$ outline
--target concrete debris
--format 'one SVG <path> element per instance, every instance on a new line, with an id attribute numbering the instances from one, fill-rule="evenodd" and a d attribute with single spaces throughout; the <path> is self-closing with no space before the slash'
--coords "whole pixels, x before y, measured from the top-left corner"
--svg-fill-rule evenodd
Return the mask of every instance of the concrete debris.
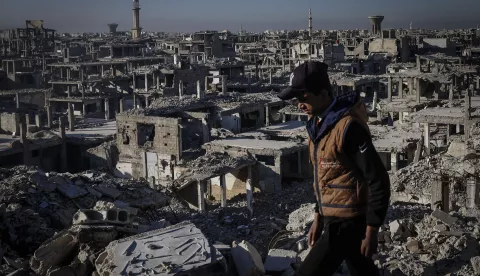
<path id="1" fill-rule="evenodd" d="M 300 232 L 305 230 L 307 226 L 308 225 L 313 222 L 314 218 L 314 214 L 313 209 L 314 211 L 315 204 L 306 204 L 301 207 L 290 214 L 288 218 L 288 224 L 285 228 L 289 231 L 295 232 L 300 231 Z"/>
<path id="2" fill-rule="evenodd" d="M 265 275 L 265 269 L 260 255 L 254 246 L 252 246 L 248 241 L 243 240 L 241 243 L 234 242 L 232 246 L 231 253 L 237 272 L 239 276 L 248 276 Z"/>
<path id="3" fill-rule="evenodd" d="M 452 226 L 456 223 L 457 219 L 442 211 L 438 209 L 436 209 L 432 214 L 433 217 L 437 219 L 450 226 Z"/>
<path id="4" fill-rule="evenodd" d="M 265 271 L 268 273 L 274 273 L 283 272 L 291 268 L 291 264 L 295 264 L 298 262 L 297 253 L 293 251 L 278 249 L 273 249 L 269 251 L 269 252 L 264 264 Z"/>
<path id="5" fill-rule="evenodd" d="M 142 274 L 175 275 L 188 271 L 193 272 L 200 270 L 207 271 L 217 264 L 224 265 L 224 259 L 208 241 L 198 228 L 190 223 L 181 223 L 164 229 L 152 231 L 116 241 L 109 244 L 104 252 L 101 253 L 95 262 L 98 275 L 138 275 Z"/>

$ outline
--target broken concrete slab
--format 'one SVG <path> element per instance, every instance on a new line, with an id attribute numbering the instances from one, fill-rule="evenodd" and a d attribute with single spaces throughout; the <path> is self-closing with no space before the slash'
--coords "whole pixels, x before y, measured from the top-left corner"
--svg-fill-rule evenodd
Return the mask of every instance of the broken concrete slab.
<path id="1" fill-rule="evenodd" d="M 102 197 L 102 193 L 101 193 L 90 187 L 86 187 L 87 191 L 92 195 L 98 198 L 101 198 Z"/>
<path id="2" fill-rule="evenodd" d="M 56 188 L 56 184 L 50 181 L 49 181 L 48 177 L 41 173 L 37 172 L 35 172 L 30 176 L 30 180 L 35 183 L 37 184 L 37 188 L 42 190 L 46 192 L 51 192 L 55 190 Z"/>
<path id="3" fill-rule="evenodd" d="M 280 249 L 273 249 L 269 251 L 269 252 L 264 265 L 265 271 L 268 273 L 277 273 L 285 271 L 292 267 L 290 266 L 298 262 L 297 253 L 293 251 Z"/>
<path id="4" fill-rule="evenodd" d="M 151 231 L 123 239 L 114 241 L 108 245 L 105 251 L 100 254 L 95 262 L 98 275 L 144 275 L 148 274 L 177 275 L 178 273 L 195 271 L 201 269 L 208 269 L 209 266 L 221 263 L 222 267 L 226 267 L 223 257 L 214 248 L 198 228 L 192 223 L 185 222 L 159 230 Z"/>
<path id="5" fill-rule="evenodd" d="M 114 199 L 118 198 L 121 194 L 121 192 L 117 189 L 114 187 L 112 187 L 104 185 L 98 185 L 100 186 L 95 186 L 94 189 L 106 196 L 111 198 Z"/>
<path id="6" fill-rule="evenodd" d="M 262 259 L 256 248 L 245 240 L 239 243 L 235 242 L 232 245 L 231 254 L 235 264 L 237 272 L 239 276 L 246 276 L 265 275 L 265 269 L 263 264 Z"/>
<path id="7" fill-rule="evenodd" d="M 447 213 L 446 213 L 438 209 L 437 209 L 432 212 L 431 216 L 437 219 L 450 226 L 454 225 L 456 222 L 458 220 Z"/>
<path id="8" fill-rule="evenodd" d="M 121 200 L 133 207 L 141 209 L 156 207 L 161 207 L 165 206 L 170 202 L 170 198 L 164 194 L 156 191 L 150 188 L 142 187 L 143 188 L 138 188 L 134 190 L 129 194 L 123 194 Z"/>
<path id="9" fill-rule="evenodd" d="M 80 187 L 73 184 L 65 184 L 63 185 L 57 185 L 57 189 L 63 194 L 68 197 L 68 198 L 73 199 L 84 196 L 84 195 L 88 194 L 88 191 Z"/>
<path id="10" fill-rule="evenodd" d="M 69 232 L 67 231 L 63 231 L 58 234 L 54 236 L 41 245 L 35 252 L 30 261 L 30 265 L 31 269 L 37 273 L 42 275 L 46 274 L 51 267 L 56 266 L 64 262 L 74 250 L 78 242 L 77 237 Z"/>

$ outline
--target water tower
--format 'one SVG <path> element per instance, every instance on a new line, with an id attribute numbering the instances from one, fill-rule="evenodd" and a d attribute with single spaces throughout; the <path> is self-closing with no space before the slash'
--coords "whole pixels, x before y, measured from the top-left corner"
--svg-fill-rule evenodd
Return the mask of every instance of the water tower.
<path id="1" fill-rule="evenodd" d="M 118 25 L 119 24 L 113 23 L 109 24 L 108 25 L 109 29 L 111 34 L 116 34 Z"/>
<path id="2" fill-rule="evenodd" d="M 374 16 L 370 16 L 368 17 L 370 20 L 372 24 L 372 33 L 375 34 L 380 34 L 381 32 L 381 24 L 384 19 L 384 16 L 378 15 Z"/>

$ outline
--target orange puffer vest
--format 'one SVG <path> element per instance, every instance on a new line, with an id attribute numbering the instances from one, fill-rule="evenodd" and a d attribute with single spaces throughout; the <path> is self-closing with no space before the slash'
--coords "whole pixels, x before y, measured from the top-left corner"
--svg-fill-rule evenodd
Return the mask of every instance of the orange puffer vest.
<path id="1" fill-rule="evenodd" d="M 355 217 L 366 213 L 368 197 L 368 187 L 360 175 L 356 172 L 357 168 L 343 151 L 343 144 L 344 134 L 350 123 L 354 121 L 358 123 L 366 129 L 370 133 L 366 123 L 368 119 L 365 106 L 362 102 L 357 102 L 344 116 L 315 144 L 309 138 L 309 148 L 311 161 L 314 167 L 314 188 L 317 199 L 319 203 L 320 211 L 323 216 L 344 217 Z"/>

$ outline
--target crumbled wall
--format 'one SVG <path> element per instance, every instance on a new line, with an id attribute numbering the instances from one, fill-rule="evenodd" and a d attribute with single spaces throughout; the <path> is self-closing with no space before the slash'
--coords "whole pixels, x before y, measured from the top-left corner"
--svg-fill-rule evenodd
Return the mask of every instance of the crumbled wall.
<path id="1" fill-rule="evenodd" d="M 154 152 L 164 155 L 173 155 L 177 160 L 181 158 L 182 146 L 182 134 L 179 125 L 181 121 L 179 118 L 170 118 L 147 116 L 135 116 L 120 114 L 117 117 L 117 145 L 119 152 L 119 165 L 117 165 L 117 174 L 122 173 L 122 168 L 128 171 L 124 172 L 135 178 L 144 177 L 145 173 L 144 163 L 145 165 L 145 151 Z M 148 142 L 143 146 L 138 146 L 138 135 L 144 135 L 138 132 L 138 124 L 154 125 L 155 130 L 155 134 L 152 142 Z"/>
<path id="2" fill-rule="evenodd" d="M 0 116 L 0 133 L 6 133 L 10 134 L 14 132 L 19 133 L 20 114 L 12 113 L 1 113 Z"/>

